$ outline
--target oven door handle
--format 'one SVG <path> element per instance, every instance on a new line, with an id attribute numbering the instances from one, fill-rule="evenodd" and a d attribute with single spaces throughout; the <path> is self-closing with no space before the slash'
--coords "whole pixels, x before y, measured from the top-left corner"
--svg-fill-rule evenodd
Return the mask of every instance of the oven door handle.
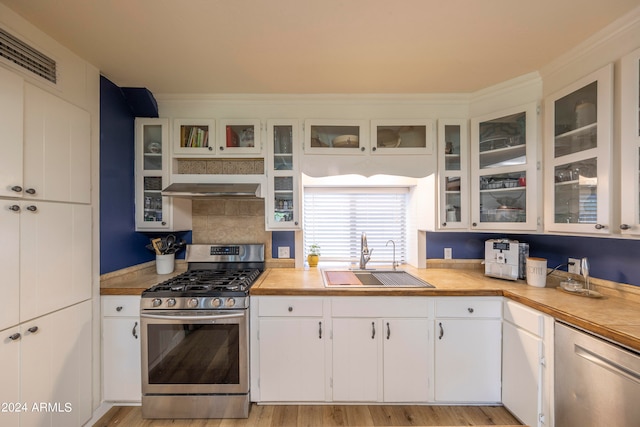
<path id="1" fill-rule="evenodd" d="M 140 317 L 153 319 L 172 320 L 176 320 L 180 321 L 185 320 L 215 320 L 219 319 L 240 318 L 245 316 L 245 313 L 230 314 L 224 315 L 195 315 L 189 316 L 163 315 L 142 313 L 141 312 Z"/>

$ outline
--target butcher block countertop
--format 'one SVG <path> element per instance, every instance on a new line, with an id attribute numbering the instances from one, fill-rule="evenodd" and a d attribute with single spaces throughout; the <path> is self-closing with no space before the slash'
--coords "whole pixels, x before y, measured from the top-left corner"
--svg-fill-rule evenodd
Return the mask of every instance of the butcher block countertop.
<path id="1" fill-rule="evenodd" d="M 258 296 L 504 296 L 561 320 L 622 344 L 640 352 L 640 287 L 617 284 L 593 278 L 592 282 L 604 297 L 597 299 L 569 294 L 556 287 L 562 277 L 555 277 L 559 272 L 550 276 L 545 288 L 530 287 L 523 281 L 512 281 L 489 278 L 479 269 L 436 268 L 416 269 L 408 265 L 400 268 L 432 284 L 436 288 L 383 288 L 352 286 L 339 286 L 325 287 L 322 279 L 321 268 L 325 268 L 321 263 L 319 268 L 268 268 L 251 288 L 251 295 Z M 176 270 L 170 275 L 155 275 L 155 266 L 151 263 L 141 269 L 132 268 L 116 273 L 111 273 L 101 278 L 101 295 L 139 295 L 146 289 L 186 270 L 186 263 L 176 263 Z"/>

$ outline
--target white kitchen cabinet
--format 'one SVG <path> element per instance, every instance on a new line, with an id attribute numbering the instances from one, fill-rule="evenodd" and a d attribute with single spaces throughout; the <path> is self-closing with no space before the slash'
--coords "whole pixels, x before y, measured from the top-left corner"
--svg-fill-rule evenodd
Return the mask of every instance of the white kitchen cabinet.
<path id="1" fill-rule="evenodd" d="M 433 150 L 435 130 L 435 124 L 433 120 L 427 119 L 413 120 L 404 119 L 400 120 L 371 120 L 371 141 L 370 152 L 374 155 L 409 155 L 432 154 Z"/>
<path id="2" fill-rule="evenodd" d="M 538 222 L 538 212 L 536 200 L 537 192 L 537 148 L 538 144 L 537 119 L 537 103 L 532 103 L 511 108 L 495 113 L 471 119 L 471 224 L 473 230 L 536 230 Z"/>
<path id="3" fill-rule="evenodd" d="M 191 229 L 191 201 L 187 199 L 163 197 L 160 192 L 169 185 L 169 157 L 168 119 L 148 118 L 136 118 L 135 125 L 135 178 L 136 192 L 135 213 L 136 231 L 175 231 Z"/>
<path id="4" fill-rule="evenodd" d="M 2 387 L 0 387 L 0 404 L 7 405 L 5 413 L 5 407 L 0 407 L 0 421 L 2 425 L 11 426 L 19 426 L 20 413 L 23 408 L 20 398 L 20 354 L 21 340 L 20 327 L 16 326 L 11 328 L 2 330 L 0 327 L 0 364 L 3 368 L 1 376 L 2 382 Z"/>
<path id="5" fill-rule="evenodd" d="M 267 125 L 267 161 L 268 195 L 266 209 L 266 224 L 268 230 L 301 230 L 300 208 L 299 167 L 299 124 L 297 120 L 268 120 Z"/>
<path id="6" fill-rule="evenodd" d="M 11 246 L 20 253 L 20 320 L 25 321 L 79 302 L 91 298 L 91 287 L 92 208 L 88 205 L 70 204 L 24 200 L 14 205 L 20 207 L 20 241 Z M 18 300 L 6 301 L 10 304 L 16 304 Z"/>
<path id="7" fill-rule="evenodd" d="M 551 393 L 553 381 L 553 349 L 552 344 L 553 318 L 513 301 L 505 300 L 504 307 L 502 364 L 502 402 L 507 409 L 526 425 L 542 427 L 546 425 L 553 425 L 552 397 Z"/>
<path id="8" fill-rule="evenodd" d="M 620 187 L 621 195 L 621 233 L 625 235 L 640 235 L 640 95 L 640 48 L 622 58 L 621 125 L 621 180 L 622 184 Z"/>
<path id="9" fill-rule="evenodd" d="M 258 308 L 258 367 L 251 370 L 254 375 L 259 375 L 259 400 L 267 402 L 290 401 L 325 401 L 326 374 L 325 361 L 325 350 L 328 343 L 328 332 L 324 318 L 324 299 L 309 297 L 260 297 L 252 299 L 252 308 L 257 300 Z"/>
<path id="10" fill-rule="evenodd" d="M 614 181 L 611 177 L 612 166 L 613 66 L 609 64 L 548 97 L 545 102 L 546 122 L 545 194 L 547 194 L 545 206 L 545 229 L 551 231 L 607 234 L 611 232 L 612 209 L 611 196 Z"/>
<path id="11" fill-rule="evenodd" d="M 438 298 L 435 303 L 435 385 L 435 402 L 460 403 L 464 402 L 483 403 L 501 402 L 501 298 L 468 298 L 456 297 L 454 298 Z"/>
<path id="12" fill-rule="evenodd" d="M 0 197 L 21 197 L 23 193 L 23 138 L 24 82 L 22 78 L 0 66 L 0 130 L 0 144 L 2 148 L 2 154 L 0 158 Z"/>
<path id="13" fill-rule="evenodd" d="M 91 203 L 91 165 L 90 161 L 91 143 L 91 135 L 90 114 L 62 99 L 30 84 L 25 84 L 24 113 L 24 188 L 25 198 L 66 202 Z"/>
<path id="14" fill-rule="evenodd" d="M 210 157 L 216 154 L 216 149 L 215 138 L 216 134 L 215 129 L 215 120 L 199 119 L 173 119 L 173 149 L 172 154 L 177 157 L 186 157 L 201 156 Z"/>
<path id="15" fill-rule="evenodd" d="M 0 200 L 0 233 L 3 237 L 3 243 L 0 248 L 0 271 L 2 271 L 2 279 L 0 282 L 0 293 L 3 297 L 0 303 L 0 330 L 19 324 L 20 278 L 20 231 L 21 203 L 13 200 Z"/>
<path id="16" fill-rule="evenodd" d="M 241 157 L 259 157 L 263 155 L 262 134 L 262 125 L 260 120 L 256 119 L 220 119 L 219 126 L 217 144 L 217 152 L 219 155 L 232 157 L 236 156 Z"/>
<path id="17" fill-rule="evenodd" d="M 140 296 L 103 296 L 101 300 L 102 304 L 102 344 L 103 366 L 103 400 L 113 402 L 141 402 L 141 371 L 140 320 L 139 314 L 140 308 Z"/>
<path id="18" fill-rule="evenodd" d="M 429 329 L 427 301 L 425 298 L 408 298 L 346 297 L 344 298 L 332 298 L 333 371 L 332 375 L 333 393 L 333 401 L 386 402 L 424 402 L 428 401 L 430 347 L 428 337 Z"/>
<path id="19" fill-rule="evenodd" d="M 0 393 L 3 403 L 20 403 L 21 412 L 1 413 L 0 418 L 3 425 L 18 425 L 27 427 L 48 425 L 59 426 L 81 426 L 91 418 L 92 411 L 91 350 L 91 302 L 87 301 L 45 316 L 25 322 L 19 326 L 0 332 L 2 339 L 0 353 L 3 369 L 3 385 Z"/>
<path id="20" fill-rule="evenodd" d="M 369 135 L 368 122 L 365 120 L 346 120 L 308 119 L 304 121 L 304 154 L 354 155 L 363 155 L 368 153 L 369 149 Z"/>
<path id="21" fill-rule="evenodd" d="M 443 230 L 454 229 L 465 229 L 469 227 L 469 180 L 468 176 L 469 164 L 468 153 L 469 149 L 467 120 L 461 119 L 443 119 L 438 121 L 438 228 Z"/>

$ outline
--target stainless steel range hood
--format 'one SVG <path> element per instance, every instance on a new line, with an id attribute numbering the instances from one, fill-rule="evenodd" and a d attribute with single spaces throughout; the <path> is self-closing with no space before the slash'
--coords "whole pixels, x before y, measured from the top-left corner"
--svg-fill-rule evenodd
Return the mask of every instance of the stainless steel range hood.
<path id="1" fill-rule="evenodd" d="M 260 184 L 254 183 L 177 183 L 173 183 L 161 191 L 162 196 L 184 198 L 203 198 L 226 197 L 234 197 L 255 198 L 260 197 Z"/>

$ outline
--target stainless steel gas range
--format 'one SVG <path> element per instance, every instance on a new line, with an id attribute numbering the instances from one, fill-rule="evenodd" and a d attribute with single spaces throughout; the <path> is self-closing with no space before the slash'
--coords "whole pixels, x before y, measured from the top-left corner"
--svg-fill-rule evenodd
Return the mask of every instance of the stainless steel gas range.
<path id="1" fill-rule="evenodd" d="M 249 289 L 264 269 L 264 245 L 243 245 L 188 245 L 186 255 L 188 268 L 186 272 L 143 292 L 141 302 L 142 410 L 143 418 L 247 418 L 249 409 Z"/>

